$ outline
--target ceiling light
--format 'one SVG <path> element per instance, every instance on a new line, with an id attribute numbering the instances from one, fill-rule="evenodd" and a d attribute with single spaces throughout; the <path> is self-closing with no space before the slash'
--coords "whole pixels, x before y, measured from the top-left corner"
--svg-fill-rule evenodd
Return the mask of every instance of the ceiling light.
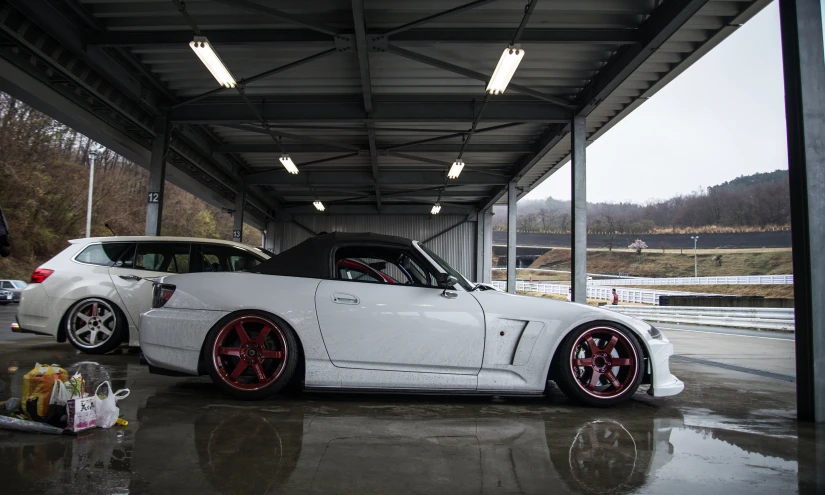
<path id="1" fill-rule="evenodd" d="M 288 154 L 284 154 L 280 159 L 281 162 L 290 174 L 298 174 L 299 172 L 296 166 Z"/>
<path id="2" fill-rule="evenodd" d="M 313 203 L 313 204 L 317 210 L 322 211 L 323 211 L 326 209 L 321 201 L 316 199 Z"/>
<path id="3" fill-rule="evenodd" d="M 197 36 L 189 44 L 195 53 L 200 59 L 220 85 L 226 88 L 234 88 L 237 84 L 234 78 L 213 49 L 206 37 Z"/>
<path id="4" fill-rule="evenodd" d="M 520 62 L 524 55 L 524 50 L 512 45 L 505 49 L 492 76 L 488 85 L 486 91 L 492 94 L 502 94 L 512 78 Z"/>
<path id="5" fill-rule="evenodd" d="M 435 215 L 439 214 L 439 213 L 441 209 L 441 205 L 439 203 L 435 203 L 437 204 L 434 204 L 431 210 L 431 214 Z"/>
<path id="6" fill-rule="evenodd" d="M 462 160 L 456 160 L 452 165 L 448 173 L 448 179 L 457 179 L 462 171 L 465 165 Z"/>

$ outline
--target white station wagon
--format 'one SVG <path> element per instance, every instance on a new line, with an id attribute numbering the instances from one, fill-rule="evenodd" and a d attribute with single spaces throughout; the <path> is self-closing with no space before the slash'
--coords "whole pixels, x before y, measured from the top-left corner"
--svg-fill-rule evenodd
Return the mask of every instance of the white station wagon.
<path id="1" fill-rule="evenodd" d="M 140 314 L 150 309 L 152 301 L 152 283 L 146 278 L 194 272 L 232 272 L 248 270 L 270 257 L 265 251 L 234 242 L 208 239 L 176 237 L 135 237 L 90 238 L 70 240 L 70 246 L 33 272 L 30 283 L 22 292 L 15 331 L 53 336 L 60 342 L 68 341 L 80 351 L 92 354 L 107 353 L 123 343 L 139 345 L 137 326 Z"/>

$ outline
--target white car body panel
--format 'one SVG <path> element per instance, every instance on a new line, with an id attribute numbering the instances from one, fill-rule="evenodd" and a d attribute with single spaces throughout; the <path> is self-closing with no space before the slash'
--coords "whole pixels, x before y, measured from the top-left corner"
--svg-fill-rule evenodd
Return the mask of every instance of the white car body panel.
<path id="1" fill-rule="evenodd" d="M 352 282 L 343 280 L 324 280 L 318 285 L 315 301 L 321 333 L 332 362 L 336 367 L 394 371 L 418 371 L 427 373 L 478 374 L 484 351 L 484 314 L 478 302 L 468 292 L 456 291 L 456 299 L 443 298 L 441 289 L 397 284 L 380 284 Z M 428 342 L 440 342 L 439 347 L 434 347 Z"/>
<path id="2" fill-rule="evenodd" d="M 247 246 L 229 241 L 180 237 L 123 236 L 117 237 L 88 238 L 72 240 L 67 248 L 39 267 L 55 271 L 42 283 L 31 283 L 22 290 L 17 320 L 21 328 L 57 338 L 61 321 L 73 304 L 80 300 L 93 297 L 108 300 L 121 309 L 126 316 L 129 332 L 128 343 L 132 346 L 139 345 L 138 325 L 140 314 L 151 308 L 152 283 L 142 279 L 170 274 L 169 273 L 89 264 L 76 261 L 75 257 L 89 245 L 108 242 L 178 242 L 202 244 L 217 244 L 241 248 L 247 251 L 253 251 Z M 123 280 L 120 275 L 137 275 L 142 280 Z M 255 251 L 256 255 L 267 258 L 266 254 Z"/>
<path id="3" fill-rule="evenodd" d="M 296 331 L 305 356 L 305 387 L 327 389 L 366 389 L 524 395 L 542 395 L 555 349 L 569 331 L 586 322 L 599 320 L 619 323 L 634 332 L 651 358 L 652 394 L 658 396 L 674 395 L 683 389 L 683 383 L 669 373 L 668 360 L 674 349 L 666 338 L 653 339 L 647 323 L 623 315 L 578 304 L 493 291 L 456 291 L 458 299 L 441 298 L 441 289 L 419 288 L 431 292 L 441 309 L 453 304 L 470 314 L 458 317 L 442 309 L 433 318 L 443 318 L 444 326 L 421 333 L 419 321 L 429 321 L 422 315 L 407 316 L 417 305 L 422 307 L 425 296 L 395 298 L 393 289 L 414 289 L 409 287 L 245 273 L 199 274 L 165 276 L 161 282 L 176 285 L 175 293 L 165 306 L 145 312 L 140 319 L 141 348 L 150 365 L 196 375 L 201 372 L 198 359 L 209 331 L 225 316 L 243 310 L 261 310 L 282 318 Z M 332 309 L 332 293 L 354 294 L 367 309 L 341 304 Z M 473 306 L 483 308 L 484 324 L 476 338 L 476 325 Z M 413 367 L 412 358 L 400 357 L 399 349 L 404 349 L 425 364 Z M 449 335 L 450 325 L 459 325 L 455 338 Z M 416 332 L 417 339 L 405 338 L 404 332 Z M 480 348 L 482 353 L 480 370 L 476 364 Z M 443 349 L 449 346 L 464 346 L 468 349 Z M 480 347 L 475 339 L 484 339 Z"/>

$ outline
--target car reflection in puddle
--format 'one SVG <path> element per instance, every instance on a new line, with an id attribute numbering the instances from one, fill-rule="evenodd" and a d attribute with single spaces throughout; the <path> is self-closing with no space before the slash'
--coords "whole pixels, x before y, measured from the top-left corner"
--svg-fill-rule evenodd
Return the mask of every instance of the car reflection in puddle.
<path id="1" fill-rule="evenodd" d="M 159 393 L 135 410 L 136 418 L 127 429 L 97 430 L 74 439 L 0 432 L 0 471 L 11 493 L 46 492 L 63 489 L 63 493 L 234 493 L 253 494 L 339 492 L 372 493 L 565 493 L 592 494 L 721 492 L 745 482 L 749 493 L 775 493 L 796 489 L 796 438 L 772 438 L 743 432 L 685 426 L 685 419 L 677 409 L 658 409 L 637 403 L 611 410 L 548 406 L 546 401 L 491 402 L 480 399 L 456 402 L 427 399 L 370 402 L 369 398 L 324 400 L 300 399 L 254 404 L 232 402 L 213 395 L 212 400 Z"/>

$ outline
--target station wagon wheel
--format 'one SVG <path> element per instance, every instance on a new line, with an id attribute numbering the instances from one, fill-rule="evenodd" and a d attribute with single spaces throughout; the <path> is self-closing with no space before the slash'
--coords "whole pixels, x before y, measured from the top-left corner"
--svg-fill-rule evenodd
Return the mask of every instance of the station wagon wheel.
<path id="1" fill-rule="evenodd" d="M 253 314 L 234 317 L 219 326 L 211 345 L 210 373 L 216 382 L 228 391 L 241 398 L 259 398 L 279 390 L 289 379 L 295 367 L 295 349 L 294 338 L 286 327 L 265 316 Z"/>
<path id="2" fill-rule="evenodd" d="M 120 345 L 121 341 L 122 327 L 125 323 L 125 319 L 120 311 L 110 302 L 97 298 L 90 298 L 79 301 L 68 311 L 65 320 L 66 335 L 71 344 L 80 351 L 92 354 L 102 354 L 110 351 Z"/>
<path id="3" fill-rule="evenodd" d="M 570 397 L 590 405 L 600 406 L 612 405 L 626 400 L 633 394 L 640 384 L 644 360 L 638 341 L 628 332 L 610 325 L 597 325 L 575 330 L 560 348 L 560 358 L 556 381 L 563 392 Z"/>

